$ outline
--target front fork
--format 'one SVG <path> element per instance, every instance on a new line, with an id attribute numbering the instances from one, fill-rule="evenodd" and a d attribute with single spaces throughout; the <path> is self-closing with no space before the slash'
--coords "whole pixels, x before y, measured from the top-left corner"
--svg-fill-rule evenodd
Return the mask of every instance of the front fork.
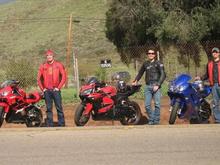
<path id="1" fill-rule="evenodd" d="M 177 101 L 178 103 L 179 101 L 179 108 L 177 112 L 177 115 L 181 115 L 182 110 L 184 106 L 184 105 L 180 98 L 174 98 L 171 100 L 170 107 L 169 111 L 171 112 L 173 108 L 173 107 Z"/>
<path id="2" fill-rule="evenodd" d="M 5 119 L 7 115 L 7 113 L 4 113 L 3 119 L 4 118 Z"/>

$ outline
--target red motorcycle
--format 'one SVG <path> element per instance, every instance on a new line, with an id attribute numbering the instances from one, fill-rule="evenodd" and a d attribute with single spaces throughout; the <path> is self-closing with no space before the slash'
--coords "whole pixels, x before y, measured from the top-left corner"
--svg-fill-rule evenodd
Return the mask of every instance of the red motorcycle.
<path id="1" fill-rule="evenodd" d="M 27 127 L 37 127 L 41 126 L 43 119 L 42 111 L 41 111 L 40 107 L 37 106 L 36 103 L 39 102 L 42 97 L 42 96 L 39 92 L 35 92 L 27 94 L 26 95 L 25 91 L 18 87 L 19 81 L 13 80 L 7 80 L 0 85 L 0 128 L 5 120 L 8 123 L 25 123 Z"/>
<path id="2" fill-rule="evenodd" d="M 79 96 L 81 100 L 80 104 L 77 108 L 75 112 L 75 116 L 74 121 L 77 126 L 83 126 L 87 123 L 91 115 L 93 120 L 97 121 L 98 120 L 118 120 L 124 125 L 137 125 L 141 118 L 141 110 L 139 106 L 136 102 L 129 100 L 129 96 L 139 91 L 141 85 L 134 86 L 130 85 L 126 85 L 125 81 L 119 81 L 117 87 L 107 85 L 104 83 L 100 83 L 97 79 L 93 77 L 87 83 L 87 84 L 82 86 L 80 90 L 80 94 Z"/>

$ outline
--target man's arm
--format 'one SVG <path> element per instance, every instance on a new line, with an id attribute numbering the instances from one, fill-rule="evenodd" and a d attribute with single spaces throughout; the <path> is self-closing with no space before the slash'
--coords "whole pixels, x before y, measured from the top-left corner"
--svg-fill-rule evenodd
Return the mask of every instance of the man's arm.
<path id="1" fill-rule="evenodd" d="M 64 67 L 60 62 L 60 68 L 61 80 L 58 86 L 59 91 L 65 83 L 66 81 L 66 72 Z"/>
<path id="2" fill-rule="evenodd" d="M 145 62 L 144 62 L 141 67 L 134 81 L 135 82 L 137 83 L 141 78 L 143 75 L 145 71 Z"/>
<path id="3" fill-rule="evenodd" d="M 160 76 L 158 83 L 159 86 L 161 86 L 166 77 L 166 75 L 163 63 L 159 62 L 159 66 Z"/>

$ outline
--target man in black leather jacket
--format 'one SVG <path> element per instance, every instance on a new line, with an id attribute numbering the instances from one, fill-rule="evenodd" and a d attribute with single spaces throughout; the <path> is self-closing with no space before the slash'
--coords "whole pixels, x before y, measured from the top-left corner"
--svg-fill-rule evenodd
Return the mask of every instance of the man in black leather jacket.
<path id="1" fill-rule="evenodd" d="M 148 60 L 144 62 L 140 69 L 138 74 L 135 79 L 133 85 L 138 84 L 136 83 L 140 80 L 144 73 L 145 71 L 145 80 L 146 84 L 144 92 L 145 94 L 145 108 L 149 118 L 148 120 L 148 124 L 151 125 L 155 124 L 159 124 L 160 120 L 160 111 L 161 93 L 160 88 L 162 84 L 166 77 L 166 75 L 164 69 L 164 65 L 160 61 L 156 60 L 156 52 L 152 49 L 151 49 L 147 51 Z M 155 107 L 154 112 L 151 107 L 151 102 L 153 98 Z"/>

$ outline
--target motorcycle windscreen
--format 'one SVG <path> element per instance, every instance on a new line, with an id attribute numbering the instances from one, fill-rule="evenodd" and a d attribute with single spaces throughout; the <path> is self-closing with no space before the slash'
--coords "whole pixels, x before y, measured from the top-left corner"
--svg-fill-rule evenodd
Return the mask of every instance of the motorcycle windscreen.
<path id="1" fill-rule="evenodd" d="M 186 83 L 191 80 L 191 76 L 187 74 L 181 74 L 177 76 L 172 82 L 173 85 L 181 85 L 185 83 Z"/>

